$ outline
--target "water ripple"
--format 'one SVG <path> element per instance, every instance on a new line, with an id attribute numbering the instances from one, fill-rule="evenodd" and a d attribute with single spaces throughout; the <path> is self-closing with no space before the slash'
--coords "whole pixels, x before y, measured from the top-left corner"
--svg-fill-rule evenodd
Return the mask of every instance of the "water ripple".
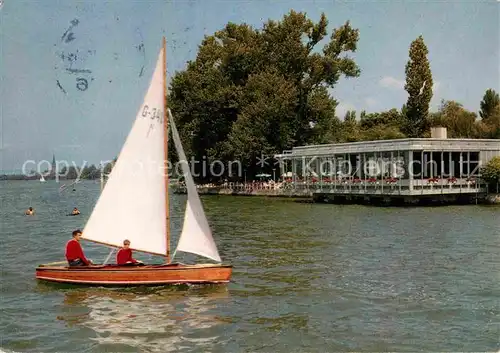
<path id="1" fill-rule="evenodd" d="M 165 288 L 106 289 L 42 284 L 34 281 L 34 269 L 39 263 L 60 260 L 72 229 L 82 228 L 99 194 L 99 184 L 90 182 L 78 184 L 75 191 L 59 192 L 57 183 L 17 182 L 0 182 L 0 229 L 2 244 L 0 248 L 1 286 L 1 344 L 7 351 L 66 352 L 171 352 L 314 352 L 339 351 L 499 351 L 500 286 L 498 280 L 500 238 L 499 209 L 490 207 L 390 208 L 301 204 L 288 200 L 216 196 L 202 198 L 222 257 L 234 265 L 233 280 L 228 286 L 189 286 Z M 171 203 L 174 244 L 183 220 L 185 196 L 174 196 Z M 108 249 L 85 242 L 84 247 L 89 256 L 98 261 L 107 257 Z M 65 217 L 75 205 L 83 212 L 81 217 Z M 23 217 L 23 212 L 31 204 L 38 213 L 33 217 Z M 187 262 L 196 257 L 180 253 L 178 260 Z M 136 254 L 141 260 L 150 261 L 153 256 Z"/>

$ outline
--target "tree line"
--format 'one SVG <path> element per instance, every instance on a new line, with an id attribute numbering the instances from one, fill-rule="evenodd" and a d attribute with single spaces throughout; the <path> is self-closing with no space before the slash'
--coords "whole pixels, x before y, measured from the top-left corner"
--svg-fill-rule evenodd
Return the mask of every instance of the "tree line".
<path id="1" fill-rule="evenodd" d="M 433 83 L 426 45 L 422 36 L 415 39 L 409 47 L 409 59 L 405 69 L 408 100 L 402 107 L 376 113 L 348 111 L 342 121 L 336 114 L 337 101 L 330 93 L 342 77 L 357 78 L 363 73 L 351 55 L 357 51 L 360 31 L 352 27 L 349 21 L 328 33 L 328 19 L 323 13 L 318 22 L 312 21 L 303 13 L 292 10 L 279 21 L 269 20 L 258 29 L 245 24 L 228 23 L 224 28 L 204 38 L 199 47 L 196 58 L 188 63 L 186 69 L 175 73 L 172 79 L 168 101 L 173 113 L 187 155 L 200 162 L 203 158 L 226 162 L 240 160 L 249 176 L 265 171 L 269 173 L 272 165 L 263 168 L 255 163 L 263 155 L 269 156 L 302 145 L 429 136 L 431 126 L 447 126 L 449 137 L 486 138 L 500 138 L 500 97 L 494 90 L 488 89 L 483 98 L 479 115 L 464 108 L 458 101 L 442 101 L 438 112 L 429 112 Z M 328 42 L 320 48 L 319 43 L 326 38 Z"/>
<path id="2" fill-rule="evenodd" d="M 101 168 L 104 175 L 108 175 L 111 171 L 114 163 L 116 162 L 116 157 L 113 162 L 107 163 L 102 167 L 101 166 L 97 167 L 93 164 L 79 168 L 74 166 L 70 166 L 67 168 L 64 166 L 60 172 L 61 175 L 65 175 L 67 179 L 77 179 L 80 175 L 80 179 L 91 180 L 100 179 L 101 175 Z"/>
<path id="3" fill-rule="evenodd" d="M 116 157 L 112 162 L 105 164 L 103 168 L 101 166 L 97 167 L 94 164 L 85 166 L 81 168 L 73 166 L 63 167 L 58 173 L 58 179 L 67 180 L 73 180 L 78 179 L 91 180 L 100 179 L 101 173 L 101 167 L 104 175 L 108 175 L 111 171 L 113 166 L 116 161 Z M 31 170 L 27 175 L 22 174 L 0 175 L 0 180 L 37 180 L 41 177 L 35 170 Z M 41 172 L 46 180 L 52 180 L 56 179 L 55 171 L 44 170 L 46 171 Z"/>

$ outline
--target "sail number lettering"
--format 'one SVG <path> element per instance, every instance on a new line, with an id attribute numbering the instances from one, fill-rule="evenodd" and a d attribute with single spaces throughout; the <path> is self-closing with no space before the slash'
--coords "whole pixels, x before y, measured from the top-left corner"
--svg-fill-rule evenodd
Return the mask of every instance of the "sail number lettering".
<path id="1" fill-rule="evenodd" d="M 163 112 L 159 109 L 155 108 L 151 108 L 147 105 L 144 105 L 142 112 L 142 117 L 149 118 L 152 120 L 156 120 L 160 123 L 164 122 L 163 121 Z"/>

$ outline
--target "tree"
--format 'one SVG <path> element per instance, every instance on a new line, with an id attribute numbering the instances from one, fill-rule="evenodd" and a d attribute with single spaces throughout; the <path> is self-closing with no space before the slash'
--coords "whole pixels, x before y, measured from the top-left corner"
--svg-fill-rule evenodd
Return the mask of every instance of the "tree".
<path id="1" fill-rule="evenodd" d="M 500 98 L 498 93 L 491 89 L 488 89 L 485 94 L 480 104 L 481 109 L 479 113 L 481 117 L 481 122 L 477 125 L 479 125 L 480 137 L 487 138 L 500 139 Z"/>
<path id="2" fill-rule="evenodd" d="M 259 158 L 261 154 L 268 155 L 287 148 L 293 142 L 296 125 L 292 123 L 296 119 L 295 112 L 297 91 L 295 85 L 276 72 L 265 72 L 250 76 L 244 90 L 241 101 L 241 111 L 232 127 L 227 143 L 227 150 L 230 151 L 230 155 L 235 157 L 247 166 L 249 172 L 257 174 L 258 170 L 252 162 Z"/>
<path id="3" fill-rule="evenodd" d="M 478 138 L 500 139 L 500 106 L 498 106 L 493 112 L 491 116 L 486 121 L 482 120 L 477 123 L 478 127 Z"/>
<path id="4" fill-rule="evenodd" d="M 104 175 L 106 175 L 106 176 L 110 174 L 113 168 L 113 167 L 117 160 L 117 157 L 115 157 L 112 162 L 107 163 L 103 166 L 105 167 L 101 167 L 103 170 Z"/>
<path id="5" fill-rule="evenodd" d="M 400 139 L 406 136 L 401 132 L 399 128 L 395 126 L 388 126 L 378 125 L 373 128 L 369 129 L 363 131 L 363 140 L 381 140 Z"/>
<path id="6" fill-rule="evenodd" d="M 483 179 L 492 187 L 497 187 L 497 191 L 498 189 L 498 185 L 500 182 L 500 156 L 495 156 L 497 157 L 494 157 L 489 161 L 485 167 L 481 168 L 481 172 L 482 178 Z"/>
<path id="7" fill-rule="evenodd" d="M 500 98 L 499 94 L 492 89 L 488 89 L 485 93 L 482 100 L 480 104 L 480 116 L 483 121 L 487 122 L 492 119 L 495 114 L 495 110 L 497 110 L 500 105 Z"/>
<path id="8" fill-rule="evenodd" d="M 476 123 L 477 114 L 466 110 L 460 103 L 453 101 L 446 101 L 442 100 L 441 104 L 437 113 L 434 113 L 429 116 L 428 123 L 429 127 L 441 126 L 446 127 L 449 137 L 454 138 L 474 138 L 478 136 L 478 126 Z"/>
<path id="9" fill-rule="evenodd" d="M 344 120 L 341 126 L 342 136 L 339 142 L 355 142 L 361 140 L 361 133 L 359 124 L 356 118 L 356 111 L 348 111 L 345 113 Z M 362 111 L 360 116 L 364 116 L 367 112 Z"/>
<path id="10" fill-rule="evenodd" d="M 376 126 L 389 127 L 389 126 L 398 127 L 401 125 L 402 120 L 402 116 L 398 110 L 393 108 L 391 110 L 379 113 L 372 113 L 363 115 L 360 120 L 361 127 L 365 129 L 369 129 Z"/>
<path id="11" fill-rule="evenodd" d="M 346 111 L 346 113 L 344 117 L 344 123 L 351 125 L 356 123 L 356 111 Z M 364 116 L 365 111 L 363 111 L 362 110 L 361 115 Z"/>
<path id="12" fill-rule="evenodd" d="M 332 143 L 332 142 L 341 140 L 341 121 L 335 116 L 335 110 L 337 102 L 330 97 L 328 90 L 324 87 L 319 87 L 311 92 L 307 99 L 306 109 L 305 113 L 310 122 L 307 139 L 309 144 L 317 144 Z"/>
<path id="13" fill-rule="evenodd" d="M 429 109 L 429 105 L 433 95 L 432 89 L 433 85 L 432 75 L 429 62 L 427 58 L 428 50 L 421 35 L 417 39 L 412 42 L 409 51 L 409 60 L 405 68 L 406 80 L 405 89 L 409 95 L 405 109 L 406 111 L 404 130 L 408 137 L 420 137 L 424 133 L 425 123 Z"/>
<path id="14" fill-rule="evenodd" d="M 92 165 L 84 167 L 81 173 L 81 178 L 84 179 L 90 179 L 92 180 L 99 177 L 98 173 L 97 175 L 98 170 L 94 164 L 92 164 Z"/>
<path id="15" fill-rule="evenodd" d="M 227 162 L 235 158 L 244 158 L 246 169 L 255 170 L 251 166 L 262 151 L 272 154 L 294 146 L 315 143 L 333 142 L 339 139 L 340 122 L 335 115 L 336 102 L 329 94 L 329 89 L 333 88 L 341 77 L 358 77 L 361 71 L 347 53 L 356 51 L 360 31 L 352 28 L 348 22 L 333 31 L 328 42 L 322 49 L 316 47 L 327 35 L 328 22 L 324 13 L 316 24 L 303 14 L 292 10 L 279 21 L 268 20 L 260 30 L 245 24 L 228 23 L 223 29 L 205 37 L 200 46 L 196 59 L 188 63 L 186 70 L 176 73 L 172 79 L 169 101 L 187 155 L 199 161 L 205 156 Z"/>
<path id="16" fill-rule="evenodd" d="M 72 180 L 70 179 L 76 179 L 78 176 L 79 171 L 76 167 L 72 166 L 71 165 L 68 169 L 66 176 L 66 179 Z"/>
<path id="17" fill-rule="evenodd" d="M 361 140 L 372 140 L 391 139 L 404 138 L 405 136 L 400 130 L 400 128 L 403 118 L 401 113 L 397 109 L 393 108 L 393 109 L 379 113 L 362 114 L 360 121 L 361 130 Z"/>

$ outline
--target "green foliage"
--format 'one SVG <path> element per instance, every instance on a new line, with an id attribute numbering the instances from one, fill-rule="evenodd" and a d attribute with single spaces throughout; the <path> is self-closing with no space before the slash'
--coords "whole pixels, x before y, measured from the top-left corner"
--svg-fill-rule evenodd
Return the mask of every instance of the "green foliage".
<path id="1" fill-rule="evenodd" d="M 417 39 L 412 42 L 409 51 L 409 60 L 405 68 L 406 78 L 405 90 L 407 91 L 409 96 L 405 109 L 406 112 L 404 129 L 408 137 L 421 137 L 425 129 L 425 123 L 429 109 L 429 105 L 433 95 L 433 80 L 429 62 L 427 58 L 428 50 L 421 35 Z"/>
<path id="2" fill-rule="evenodd" d="M 344 118 L 344 122 L 351 125 L 356 123 L 356 111 L 347 111 Z M 366 113 L 364 110 L 361 114 L 363 118 L 364 117 Z"/>
<path id="3" fill-rule="evenodd" d="M 103 172 L 105 175 L 109 175 L 111 172 L 113 167 L 117 160 L 117 157 L 115 157 L 112 162 L 106 163 L 103 169 Z M 100 173 L 99 176 L 100 178 Z"/>
<path id="4" fill-rule="evenodd" d="M 477 116 L 476 113 L 466 110 L 460 103 L 453 101 L 445 101 L 443 100 L 437 113 L 430 114 L 428 123 L 429 127 L 441 126 L 447 128 L 449 138 L 475 138 L 479 133 L 479 127 L 476 121 Z"/>
<path id="5" fill-rule="evenodd" d="M 448 131 L 448 137 L 453 138 L 477 138 L 500 139 L 500 104 L 490 110 L 487 119 L 478 120 L 476 113 L 466 110 L 460 103 L 453 101 L 445 101 L 443 100 L 438 111 L 430 114 L 426 124 L 428 128 L 438 126 L 446 127 Z"/>
<path id="6" fill-rule="evenodd" d="M 359 124 L 356 118 L 356 111 L 347 111 L 345 115 L 341 130 L 342 132 L 342 136 L 339 142 L 353 142 L 360 141 L 362 137 L 361 136 L 361 129 Z M 364 116 L 364 110 L 361 114 Z"/>
<path id="7" fill-rule="evenodd" d="M 368 140 L 396 139 L 401 138 L 406 138 L 405 134 L 401 132 L 400 128 L 403 120 L 403 115 L 396 109 L 391 109 L 391 110 L 379 113 L 371 113 L 367 114 L 365 111 L 361 111 L 359 123 L 356 119 L 356 111 L 348 111 L 346 113 L 342 127 L 342 136 L 340 140 L 343 142 L 352 142 Z"/>
<path id="8" fill-rule="evenodd" d="M 77 179 L 80 174 L 80 179 L 87 180 L 92 180 L 99 179 L 101 175 L 101 167 L 97 168 L 94 164 L 85 166 L 83 169 L 71 166 L 66 170 L 65 166 L 61 172 L 63 174 L 67 172 L 66 179 Z M 105 164 L 103 169 L 104 175 L 109 175 L 111 172 L 113 167 L 116 162 L 117 158 L 115 158 L 110 162 Z"/>
<path id="9" fill-rule="evenodd" d="M 392 109 L 385 112 L 378 113 L 374 113 L 366 115 L 360 119 L 361 127 L 368 130 L 369 129 L 378 126 L 389 127 L 393 127 L 397 128 L 401 125 L 403 118 L 400 112 L 396 109 Z"/>
<path id="10" fill-rule="evenodd" d="M 100 172 L 96 167 L 95 165 L 91 165 L 89 166 L 85 166 L 82 171 L 81 176 L 82 179 L 94 179 L 99 178 L 100 174 Z"/>
<path id="11" fill-rule="evenodd" d="M 498 119 L 498 111 L 500 104 L 500 98 L 499 94 L 492 89 L 488 89 L 483 97 L 483 99 L 480 104 L 480 111 L 479 113 L 482 120 L 487 123 L 491 120 Z"/>
<path id="12" fill-rule="evenodd" d="M 235 157 L 250 167 L 260 153 L 269 154 L 285 149 L 294 144 L 294 135 L 299 123 L 295 115 L 297 91 L 295 85 L 276 72 L 264 72 L 250 76 L 243 90 L 240 105 L 241 110 L 231 129 L 227 143 L 227 149 L 230 157 Z"/>
<path id="13" fill-rule="evenodd" d="M 307 101 L 306 110 L 306 114 L 310 122 L 310 126 L 308 128 L 308 136 L 306 136 L 309 144 L 317 144 L 330 143 L 333 141 L 338 141 L 341 137 L 341 122 L 335 115 L 336 102 L 331 98 L 326 88 L 324 87 L 318 87 L 310 93 Z"/>
<path id="14" fill-rule="evenodd" d="M 70 166 L 67 171 L 66 178 L 67 179 L 72 179 L 70 180 L 77 179 L 78 175 L 78 171 L 76 167 L 72 166 Z"/>
<path id="15" fill-rule="evenodd" d="M 398 127 L 392 126 L 388 126 L 384 127 L 379 125 L 371 129 L 366 130 L 363 135 L 363 140 L 382 140 L 399 139 L 407 137 L 400 131 Z"/>
<path id="16" fill-rule="evenodd" d="M 480 124 L 479 131 L 480 136 L 484 138 L 489 138 L 500 139 L 500 98 L 498 94 L 493 89 L 488 89 L 485 94 L 480 104 L 481 108 L 479 113 L 482 119 Z"/>
<path id="17" fill-rule="evenodd" d="M 482 177 L 485 181 L 491 185 L 495 185 L 499 183 L 500 183 L 500 156 L 496 156 L 489 161 L 485 167 L 481 168 L 481 173 Z"/>
<path id="18" fill-rule="evenodd" d="M 169 100 L 187 155 L 200 161 L 205 157 L 227 161 L 241 158 L 249 170 L 249 176 L 256 171 L 251 168 L 259 154 L 274 154 L 297 145 L 330 142 L 339 139 L 341 122 L 335 116 L 336 101 L 328 95 L 328 88 L 333 88 L 342 76 L 349 77 L 358 77 L 361 71 L 347 53 L 356 51 L 360 31 L 351 27 L 349 22 L 334 30 L 324 48 L 317 48 L 318 43 L 327 37 L 328 22 L 324 13 L 316 24 L 303 14 L 292 10 L 279 21 L 268 20 L 261 29 L 255 29 L 248 25 L 229 23 L 222 29 L 202 40 L 196 60 L 188 63 L 187 69 L 174 75 L 171 85 Z"/>

